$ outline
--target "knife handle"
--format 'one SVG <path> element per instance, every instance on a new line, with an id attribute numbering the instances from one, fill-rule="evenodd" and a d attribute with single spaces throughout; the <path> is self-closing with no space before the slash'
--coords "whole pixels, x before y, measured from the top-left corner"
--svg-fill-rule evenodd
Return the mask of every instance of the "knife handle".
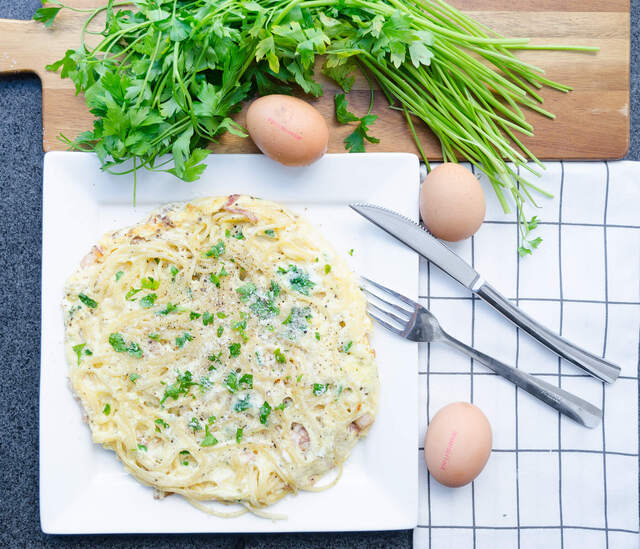
<path id="1" fill-rule="evenodd" d="M 610 383 L 616 380 L 620 373 L 620 368 L 613 364 L 584 350 L 541 325 L 513 304 L 490 285 L 485 282 L 474 292 L 481 298 L 522 329 L 558 355 L 583 369 L 590 374 L 597 378 Z"/>

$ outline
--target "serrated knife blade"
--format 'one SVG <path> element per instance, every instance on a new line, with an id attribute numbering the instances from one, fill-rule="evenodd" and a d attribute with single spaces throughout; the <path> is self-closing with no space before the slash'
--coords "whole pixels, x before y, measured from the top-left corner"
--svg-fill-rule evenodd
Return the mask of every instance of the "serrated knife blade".
<path id="1" fill-rule="evenodd" d="M 377 206 L 369 204 L 356 203 L 350 204 L 351 208 L 367 219 L 429 260 L 466 287 L 473 290 L 482 284 L 482 277 L 467 263 L 444 244 L 434 237 L 424 228 L 415 222 L 393 211 Z"/>
<path id="2" fill-rule="evenodd" d="M 397 213 L 379 206 L 363 203 L 349 204 L 352 209 L 439 267 L 490 305 L 512 322 L 557 354 L 588 372 L 595 377 L 608 382 L 614 382 L 621 372 L 619 367 L 588 352 L 551 331 L 526 314 L 489 284 L 467 263 L 450 249 L 417 223 Z"/>

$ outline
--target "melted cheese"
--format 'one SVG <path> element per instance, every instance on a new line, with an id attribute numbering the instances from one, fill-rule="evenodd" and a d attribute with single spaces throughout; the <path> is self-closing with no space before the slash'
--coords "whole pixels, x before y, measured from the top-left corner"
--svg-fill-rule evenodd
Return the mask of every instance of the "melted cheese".
<path id="1" fill-rule="evenodd" d="M 314 488 L 317 478 L 343 463 L 359 437 L 365 435 L 376 414 L 378 386 L 377 370 L 368 338 L 371 328 L 364 298 L 350 269 L 312 225 L 278 205 L 251 197 L 234 195 L 166 206 L 135 227 L 105 235 L 67 282 L 63 304 L 66 328 L 65 344 L 72 389 L 85 408 L 94 441 L 114 451 L 134 478 L 163 492 L 182 494 L 190 500 L 243 504 L 252 512 L 277 501 L 287 493 Z"/>

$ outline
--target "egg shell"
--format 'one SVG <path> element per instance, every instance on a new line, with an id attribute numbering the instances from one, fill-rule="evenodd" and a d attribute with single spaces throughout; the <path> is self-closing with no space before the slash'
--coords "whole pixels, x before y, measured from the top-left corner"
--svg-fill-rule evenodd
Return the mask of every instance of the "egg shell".
<path id="1" fill-rule="evenodd" d="M 457 163 L 444 163 L 431 171 L 424 180 L 420 193 L 420 211 L 422 219 L 425 225 L 433 235 L 447 241 L 458 241 L 469 237 L 477 231 L 484 220 L 486 209 L 484 193 L 478 180 L 471 171 Z"/>
<path id="2" fill-rule="evenodd" d="M 287 166 L 302 166 L 310 164 L 322 157 L 327 150 L 329 135 L 327 123 L 319 112 L 308 103 L 296 97 L 275 94 L 261 97 L 255 100 L 250 106 L 247 112 L 246 125 L 251 138 L 262 152 L 271 158 Z"/>
<path id="3" fill-rule="evenodd" d="M 430 473 L 437 481 L 446 486 L 455 487 L 466 485 L 475 479 L 483 469 L 491 453 L 492 441 L 492 433 L 490 425 L 484 413 L 477 407 L 472 404 L 464 402 L 457 402 L 449 404 L 438 411 L 429 424 L 425 439 L 424 448 L 426 464 Z"/>

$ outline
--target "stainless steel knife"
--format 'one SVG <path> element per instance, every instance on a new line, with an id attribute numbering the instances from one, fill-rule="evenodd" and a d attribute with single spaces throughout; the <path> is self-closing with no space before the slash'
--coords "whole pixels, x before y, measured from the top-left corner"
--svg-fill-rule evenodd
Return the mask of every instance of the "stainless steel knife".
<path id="1" fill-rule="evenodd" d="M 352 209 L 432 262 L 501 313 L 511 321 L 561 357 L 578 366 L 597 378 L 607 382 L 614 382 L 621 372 L 619 367 L 582 349 L 541 325 L 513 304 L 488 283 L 467 263 L 450 249 L 421 226 L 413 221 L 397 213 L 378 206 L 367 204 L 350 204 Z"/>

